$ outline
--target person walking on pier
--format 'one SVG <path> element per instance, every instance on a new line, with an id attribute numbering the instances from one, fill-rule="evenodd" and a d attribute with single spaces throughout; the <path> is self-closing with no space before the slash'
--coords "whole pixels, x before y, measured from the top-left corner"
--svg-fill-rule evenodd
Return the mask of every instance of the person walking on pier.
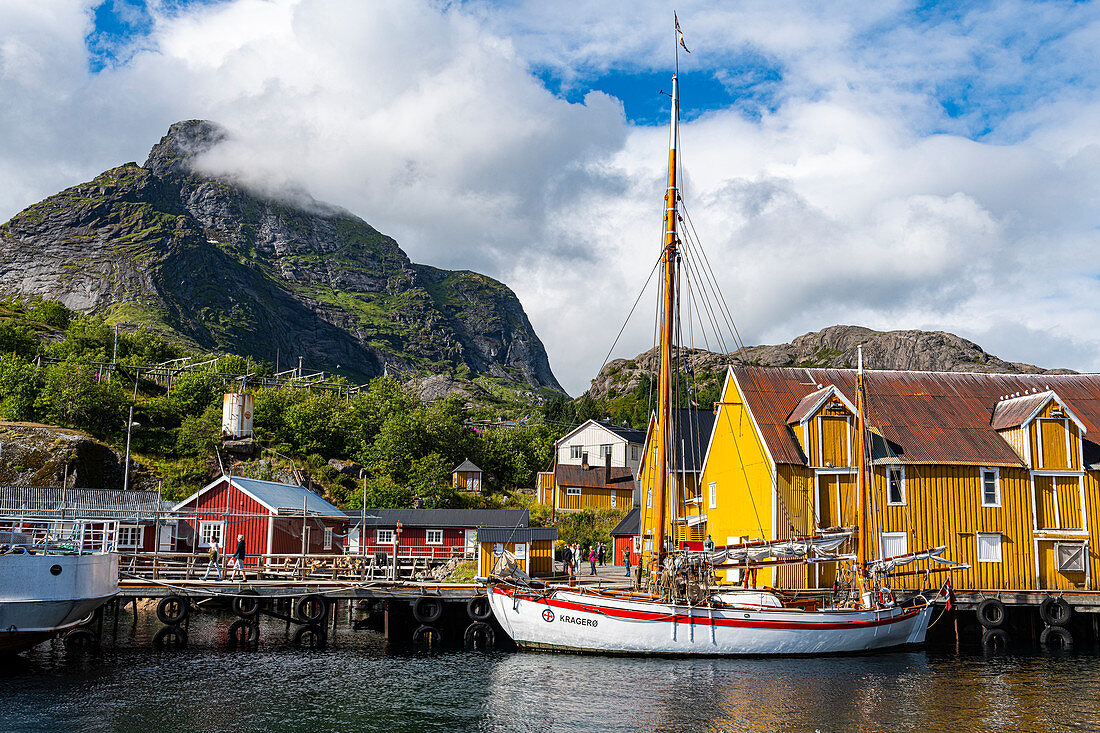
<path id="1" fill-rule="evenodd" d="M 243 562 L 245 554 L 245 543 L 243 535 L 238 535 L 238 540 L 235 552 L 231 559 L 230 564 L 231 571 L 229 578 L 231 581 L 235 579 L 236 573 L 240 572 L 242 581 L 248 579 L 243 569 Z"/>
<path id="2" fill-rule="evenodd" d="M 572 569 L 572 552 L 570 544 L 563 545 L 562 554 L 563 569 L 566 574 L 570 574 Z"/>
<path id="3" fill-rule="evenodd" d="M 590 546 L 588 550 L 588 556 L 590 564 L 590 575 L 594 576 L 597 574 L 596 571 L 597 553 L 595 548 Z"/>
<path id="4" fill-rule="evenodd" d="M 604 543 L 600 542 L 598 546 L 598 558 L 599 564 L 602 568 L 605 564 L 606 554 L 606 548 Z"/>
<path id="5" fill-rule="evenodd" d="M 626 575 L 628 578 L 631 573 L 631 552 L 628 547 L 623 554 L 623 562 L 625 567 Z"/>
<path id="6" fill-rule="evenodd" d="M 211 570 L 216 571 L 217 580 L 222 582 L 222 572 L 220 567 L 218 546 L 216 542 L 212 542 L 209 549 L 208 556 L 208 563 L 203 578 L 204 581 L 209 578 Z"/>

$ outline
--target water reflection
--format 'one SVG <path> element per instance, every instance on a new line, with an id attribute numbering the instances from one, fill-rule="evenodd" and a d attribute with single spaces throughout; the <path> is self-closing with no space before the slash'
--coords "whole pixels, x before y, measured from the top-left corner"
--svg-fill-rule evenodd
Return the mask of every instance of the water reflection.
<path id="1" fill-rule="evenodd" d="M 200 731 L 233 730 L 298 731 L 737 731 L 1100 730 L 1100 711 L 1093 688 L 1100 674 L 1100 660 L 1094 655 L 956 655 L 937 651 L 823 659 L 765 660 L 685 660 L 584 657 L 563 655 L 450 652 L 432 655 L 388 651 L 378 635 L 341 629 L 326 652 L 295 651 L 285 637 L 282 622 L 265 622 L 258 651 L 227 651 L 224 638 L 231 618 L 203 616 L 193 620 L 188 649 L 158 653 L 149 649 L 156 622 L 120 626 L 118 641 L 94 653 L 69 653 L 61 644 L 43 645 L 25 657 L 0 666 L 0 731 Z"/>

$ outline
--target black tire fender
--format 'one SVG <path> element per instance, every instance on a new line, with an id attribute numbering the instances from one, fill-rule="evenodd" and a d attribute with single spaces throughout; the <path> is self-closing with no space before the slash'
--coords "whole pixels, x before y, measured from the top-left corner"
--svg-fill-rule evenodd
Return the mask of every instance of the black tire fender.
<path id="1" fill-rule="evenodd" d="M 413 605 L 413 615 L 416 620 L 422 624 L 433 624 L 441 618 L 443 613 L 443 604 L 442 600 L 438 598 L 421 596 L 417 598 Z"/>
<path id="2" fill-rule="evenodd" d="M 1073 609 L 1071 605 L 1061 597 L 1049 596 L 1040 604 L 1039 610 L 1039 614 L 1042 620 L 1049 626 L 1067 626 L 1073 616 Z"/>
<path id="3" fill-rule="evenodd" d="M 238 596 L 233 599 L 232 604 L 233 610 L 236 615 L 242 619 L 250 619 L 254 618 L 259 614 L 261 607 L 261 602 L 258 592 L 254 590 L 242 590 Z"/>
<path id="4" fill-rule="evenodd" d="M 325 631 L 322 627 L 312 624 L 306 624 L 298 627 L 293 636 L 293 643 L 296 648 L 303 649 L 323 649 L 327 643 L 327 635 Z"/>
<path id="5" fill-rule="evenodd" d="M 436 647 L 440 644 L 442 637 L 441 633 L 438 628 L 428 624 L 423 624 L 415 629 L 412 635 L 412 640 L 414 644 L 423 644 L 429 647 Z"/>
<path id="6" fill-rule="evenodd" d="M 487 596 L 482 595 L 470 599 L 467 603 L 466 607 L 468 615 L 473 621 L 483 622 L 492 617 L 492 610 Z"/>
<path id="7" fill-rule="evenodd" d="M 1074 642 L 1072 632 L 1063 626 L 1048 626 L 1042 632 L 1040 636 L 1040 644 L 1045 647 L 1052 648 L 1061 648 L 1065 650 L 1072 650 Z"/>
<path id="8" fill-rule="evenodd" d="M 325 599 L 321 596 L 317 594 L 311 594 L 298 599 L 295 605 L 295 616 L 300 622 L 311 625 L 318 625 L 327 617 L 328 611 L 328 605 Z"/>
<path id="9" fill-rule="evenodd" d="M 978 619 L 982 626 L 988 629 L 998 628 L 1004 625 L 1006 618 L 1006 609 L 1003 603 L 999 599 L 993 598 L 987 598 L 980 602 L 976 610 Z"/>
<path id="10" fill-rule="evenodd" d="M 156 609 L 156 613 L 158 620 L 167 625 L 172 626 L 180 624 L 186 619 L 189 613 L 189 602 L 186 596 L 178 595 L 170 595 L 161 599 L 158 603 Z"/>
<path id="11" fill-rule="evenodd" d="M 83 627 L 76 627 L 67 632 L 64 637 L 64 643 L 67 648 L 89 648 L 98 645 L 99 640 L 97 634 L 91 629 Z"/>
<path id="12" fill-rule="evenodd" d="M 164 626 L 154 634 L 152 641 L 154 648 L 158 649 L 163 649 L 182 648 L 187 646 L 188 639 L 187 632 L 183 629 L 177 626 Z"/>
<path id="13" fill-rule="evenodd" d="M 1006 648 L 1010 642 L 1010 637 L 1007 631 L 1002 628 L 987 628 L 983 633 L 981 641 L 983 647 L 987 649 L 1002 648 Z"/>
<path id="14" fill-rule="evenodd" d="M 259 626 L 250 619 L 241 618 L 233 622 L 230 626 L 227 632 L 227 638 L 228 644 L 231 649 L 243 648 L 248 649 L 254 649 L 258 645 L 259 633 Z"/>
<path id="15" fill-rule="evenodd" d="M 492 649 L 495 644 L 495 632 L 492 626 L 483 622 L 474 622 L 466 630 L 464 636 L 464 646 L 468 649 Z"/>

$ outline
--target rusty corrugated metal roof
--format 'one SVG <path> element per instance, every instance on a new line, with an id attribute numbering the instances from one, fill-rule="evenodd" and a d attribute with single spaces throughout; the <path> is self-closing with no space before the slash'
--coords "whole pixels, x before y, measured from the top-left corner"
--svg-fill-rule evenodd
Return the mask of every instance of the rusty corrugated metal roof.
<path id="1" fill-rule="evenodd" d="M 904 462 L 1022 465 L 1021 460 L 990 423 L 995 409 L 1003 396 L 1034 391 L 1055 391 L 1060 399 L 1069 404 L 1086 429 L 1086 451 L 1099 452 L 1087 437 L 1100 434 L 1100 374 L 1038 375 L 882 371 L 870 370 L 865 371 L 868 424 L 880 431 L 883 440 L 874 441 L 876 457 L 895 457 Z M 833 384 L 848 400 L 855 402 L 856 374 L 854 370 L 742 366 L 732 370 L 775 463 L 805 464 L 806 460 L 787 420 L 805 396 Z"/>
<path id="2" fill-rule="evenodd" d="M 554 472 L 556 484 L 560 487 L 605 488 L 612 488 L 618 490 L 633 490 L 635 486 L 635 480 L 631 469 L 627 467 L 609 467 L 595 465 L 587 467 L 570 465 L 557 465 Z M 610 481 L 606 480 L 608 471 L 610 471 Z"/>
<path id="3" fill-rule="evenodd" d="M 1027 421 L 1053 397 L 1052 392 L 1044 392 L 1002 400 L 996 406 L 991 421 L 991 426 L 996 430 L 1018 427 Z"/>

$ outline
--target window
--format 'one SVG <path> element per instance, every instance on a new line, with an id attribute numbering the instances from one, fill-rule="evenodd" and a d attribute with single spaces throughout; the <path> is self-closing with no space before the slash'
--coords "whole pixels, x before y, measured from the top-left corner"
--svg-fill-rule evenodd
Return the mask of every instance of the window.
<path id="1" fill-rule="evenodd" d="M 888 558 L 902 556 L 908 554 L 907 543 L 907 534 L 904 532 L 886 532 L 880 534 L 880 541 L 881 557 Z"/>
<path id="2" fill-rule="evenodd" d="M 717 504 L 717 482 L 708 482 L 709 504 L 709 508 L 716 508 Z"/>
<path id="3" fill-rule="evenodd" d="M 999 477 L 999 469 L 982 468 L 981 475 L 982 506 L 989 506 L 996 507 L 1001 505 Z"/>
<path id="4" fill-rule="evenodd" d="M 428 529 L 426 532 L 426 544 L 432 544 L 439 545 L 443 543 L 443 529 Z"/>
<path id="5" fill-rule="evenodd" d="M 976 536 L 977 550 L 977 558 L 978 562 L 994 562 L 998 563 L 1002 561 L 1002 535 L 999 533 L 983 533 L 979 532 Z"/>
<path id="6" fill-rule="evenodd" d="M 389 529 L 377 529 L 376 539 L 378 544 L 392 544 L 394 540 L 394 531 Z"/>
<path id="7" fill-rule="evenodd" d="M 1060 572 L 1067 573 L 1081 573 L 1085 572 L 1085 545 L 1078 543 L 1057 543 L 1055 547 L 1057 564 Z"/>
<path id="8" fill-rule="evenodd" d="M 223 522 L 204 521 L 200 522 L 199 535 L 199 546 L 208 546 L 214 543 L 218 544 L 219 546 L 223 545 Z"/>
<path id="9" fill-rule="evenodd" d="M 574 445 L 570 447 L 570 459 L 581 459 L 582 457 L 583 445 Z"/>
<path id="10" fill-rule="evenodd" d="M 886 468 L 887 490 L 887 505 L 903 505 L 906 503 L 905 494 L 905 471 L 903 466 L 889 466 Z"/>
<path id="11" fill-rule="evenodd" d="M 581 487 L 566 487 L 566 496 L 577 496 L 581 495 Z"/>
<path id="12" fill-rule="evenodd" d="M 638 460 L 639 456 L 639 446 L 635 445 L 631 445 L 631 460 Z"/>
<path id="13" fill-rule="evenodd" d="M 610 444 L 601 444 L 599 450 L 599 455 L 601 460 L 608 456 L 612 455 L 613 450 L 613 446 Z"/>
<path id="14" fill-rule="evenodd" d="M 331 550 L 333 547 L 333 529 L 329 527 L 325 527 L 324 532 L 324 550 Z"/>
<path id="15" fill-rule="evenodd" d="M 117 547 L 122 548 L 136 548 L 140 546 L 141 542 L 141 527 L 133 525 L 119 525 L 117 535 Z"/>

